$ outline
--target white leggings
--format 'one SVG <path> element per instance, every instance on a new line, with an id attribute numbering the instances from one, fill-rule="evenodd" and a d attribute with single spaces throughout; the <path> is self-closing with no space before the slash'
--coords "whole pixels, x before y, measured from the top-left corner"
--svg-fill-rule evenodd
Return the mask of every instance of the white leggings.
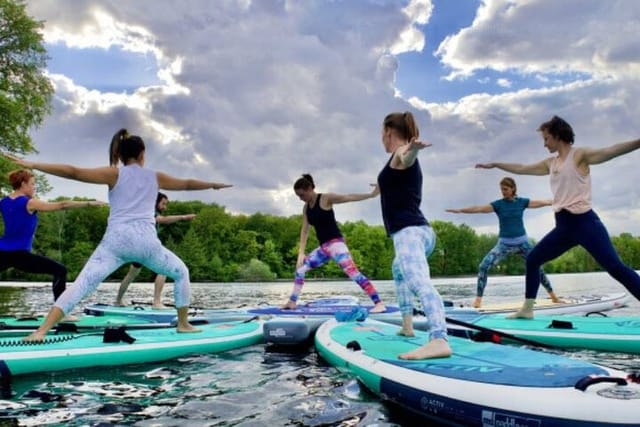
<path id="1" fill-rule="evenodd" d="M 125 224 L 109 225 L 99 245 L 95 250 L 77 277 L 74 283 L 65 290 L 56 301 L 54 305 L 67 314 L 78 304 L 81 299 L 92 292 L 114 271 L 125 263 L 137 262 L 160 275 L 164 275 L 174 280 L 174 295 L 176 309 L 190 305 L 190 283 L 189 272 L 183 261 L 169 250 L 164 247 L 158 238 L 154 223 L 137 222 Z"/>

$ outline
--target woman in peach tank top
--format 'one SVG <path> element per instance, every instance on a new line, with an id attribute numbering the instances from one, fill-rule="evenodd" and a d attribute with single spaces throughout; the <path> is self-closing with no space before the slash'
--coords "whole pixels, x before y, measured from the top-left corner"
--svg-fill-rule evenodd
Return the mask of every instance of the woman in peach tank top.
<path id="1" fill-rule="evenodd" d="M 554 156 L 533 164 L 495 163 L 476 164 L 476 168 L 498 168 L 512 173 L 532 175 L 550 175 L 550 183 L 553 196 L 552 206 L 555 213 L 556 226 L 533 249 L 526 259 L 526 286 L 525 301 L 521 309 L 510 317 L 525 318 L 533 318 L 533 308 L 539 286 L 538 269 L 546 262 L 556 258 L 575 246 L 580 244 L 614 278 L 621 283 L 636 299 L 640 300 L 640 277 L 636 272 L 621 261 L 612 244 L 607 230 L 591 206 L 591 188 L 590 165 L 599 164 L 640 148 L 640 139 L 616 144 L 601 148 L 573 147 L 574 133 L 570 125 L 560 117 L 554 115 L 551 120 L 541 124 L 538 130 L 543 137 L 544 145 Z"/>

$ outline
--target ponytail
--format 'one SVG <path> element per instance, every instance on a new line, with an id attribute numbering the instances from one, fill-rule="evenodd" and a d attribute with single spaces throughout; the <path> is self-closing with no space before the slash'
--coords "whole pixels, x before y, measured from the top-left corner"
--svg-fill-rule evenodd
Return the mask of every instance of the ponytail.
<path id="1" fill-rule="evenodd" d="M 109 154 L 110 166 L 117 166 L 119 160 L 125 165 L 129 159 L 136 159 L 145 149 L 145 145 L 142 139 L 138 136 L 130 135 L 126 129 L 122 128 L 116 132 L 112 138 L 109 150 Z"/>
<path id="2" fill-rule="evenodd" d="M 109 149 L 109 158 L 110 166 L 117 166 L 120 159 L 120 147 L 121 141 L 127 137 L 128 133 L 126 129 L 122 128 L 115 133 L 112 138 Z"/>
<path id="3" fill-rule="evenodd" d="M 403 113 L 397 112 L 388 114 L 383 121 L 384 128 L 389 128 L 394 129 L 401 138 L 409 141 L 419 137 L 419 130 L 412 113 L 408 111 Z"/>

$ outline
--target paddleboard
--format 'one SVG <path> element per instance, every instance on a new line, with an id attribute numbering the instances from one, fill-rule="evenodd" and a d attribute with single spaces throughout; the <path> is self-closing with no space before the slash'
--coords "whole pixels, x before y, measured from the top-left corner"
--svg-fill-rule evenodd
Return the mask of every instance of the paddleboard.
<path id="1" fill-rule="evenodd" d="M 430 420 L 449 425 L 480 426 L 551 426 L 555 427 L 628 426 L 640 426 L 640 385 L 631 381 L 624 372 L 544 352 L 490 343 L 480 343 L 456 337 L 448 337 L 454 354 L 449 358 L 410 361 L 398 359 L 398 354 L 412 350 L 429 340 L 426 332 L 417 331 L 413 338 L 399 336 L 395 325 L 369 320 L 362 322 L 340 322 L 329 320 L 319 327 L 315 336 L 315 344 L 320 355 L 331 364 L 354 375 L 369 389 L 383 399 L 393 402 Z"/>
<path id="2" fill-rule="evenodd" d="M 634 353 L 640 353 L 640 317 L 604 317 L 599 315 L 589 316 L 581 316 L 563 315 L 559 316 L 537 315 L 532 319 L 507 319 L 505 315 L 482 315 L 478 316 L 462 316 L 456 319 L 472 326 L 480 327 L 476 329 L 462 324 L 448 326 L 450 333 L 457 336 L 462 336 L 477 340 L 492 338 L 490 330 L 496 330 L 509 335 L 561 348 L 578 348 L 607 351 Z M 503 336 L 502 340 L 509 340 Z"/>
<path id="3" fill-rule="evenodd" d="M 624 292 L 610 294 L 594 295 L 570 296 L 560 298 L 560 302 L 556 303 L 547 298 L 541 298 L 537 299 L 533 310 L 538 314 L 584 314 L 592 312 L 600 312 L 607 311 L 623 307 L 629 302 L 630 298 L 628 294 Z M 473 312 L 487 314 L 495 314 L 516 312 L 522 305 L 523 300 L 495 303 L 483 303 L 482 307 L 477 309 L 466 305 L 453 303 L 446 309 L 452 314 L 459 312 Z"/>
<path id="4" fill-rule="evenodd" d="M 168 324 L 176 319 L 176 308 L 154 309 L 150 304 L 135 303 L 128 306 L 116 306 L 108 304 L 97 303 L 89 305 L 84 308 L 84 314 L 96 316 L 121 316 L 145 319 Z M 270 315 L 269 312 L 276 312 L 282 309 L 278 306 L 264 304 L 254 307 L 226 308 L 214 309 L 192 308 L 188 311 L 191 318 L 206 319 L 211 322 L 225 322 L 243 320 L 255 315 Z M 344 295 L 315 299 L 297 306 L 302 310 L 320 310 L 326 306 L 341 306 L 350 307 L 358 304 L 358 299 L 352 296 Z"/>
<path id="5" fill-rule="evenodd" d="M 123 328 L 111 328 L 101 332 L 51 336 L 47 336 L 43 343 L 28 343 L 19 338 L 0 338 L 0 370 L 3 380 L 11 376 L 31 373 L 56 371 L 103 366 L 111 366 L 163 361 L 191 354 L 220 352 L 262 342 L 262 321 L 256 320 L 248 322 L 214 323 L 196 326 L 202 331 L 195 333 L 180 333 L 173 327 L 138 330 L 127 330 Z M 132 342 L 127 341 L 126 336 L 133 338 Z"/>
<path id="6" fill-rule="evenodd" d="M 75 326 L 79 329 L 102 328 L 114 326 L 129 325 L 157 325 L 158 322 L 140 318 L 129 318 L 121 316 L 104 316 L 80 315 L 76 321 L 63 321 L 58 324 Z M 44 322 L 45 316 L 4 316 L 0 317 L 0 331 L 26 329 L 34 329 Z"/>
<path id="7" fill-rule="evenodd" d="M 372 305 L 327 305 L 323 306 L 299 306 L 294 309 L 286 310 L 275 307 L 253 309 L 247 310 L 253 314 L 263 316 L 267 315 L 272 317 L 264 321 L 264 336 L 265 342 L 280 345 L 297 345 L 309 342 L 317 329 L 324 321 L 335 317 L 336 313 L 345 317 L 354 316 L 364 318 L 369 317 L 380 320 L 395 318 L 400 319 L 400 314 L 398 306 L 386 306 L 385 312 L 371 313 Z"/>

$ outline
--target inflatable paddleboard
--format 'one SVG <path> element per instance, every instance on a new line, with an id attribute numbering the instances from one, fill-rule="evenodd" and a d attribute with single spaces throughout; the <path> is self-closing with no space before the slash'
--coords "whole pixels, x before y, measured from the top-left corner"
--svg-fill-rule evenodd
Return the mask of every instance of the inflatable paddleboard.
<path id="1" fill-rule="evenodd" d="M 56 326 L 56 330 L 62 332 L 76 332 L 84 330 L 104 329 L 108 327 L 125 326 L 132 328 L 142 329 L 147 327 L 170 326 L 172 323 L 160 323 L 145 319 L 137 318 L 130 318 L 119 316 L 102 316 L 82 315 L 75 321 L 62 321 Z M 24 331 L 35 330 L 44 322 L 45 316 L 30 316 L 26 317 L 22 316 L 4 316 L 0 318 L 0 336 L 5 336 L 11 334 L 24 334 Z"/>
<path id="2" fill-rule="evenodd" d="M 610 294 L 574 296 L 564 297 L 560 298 L 561 302 L 555 303 L 547 298 L 538 298 L 534 307 L 534 311 L 538 314 L 584 314 L 592 312 L 600 312 L 607 311 L 623 307 L 627 304 L 630 298 L 628 294 L 624 292 Z M 447 309 L 452 315 L 458 312 L 473 312 L 487 314 L 511 313 L 516 311 L 522 306 L 523 300 L 498 303 L 483 303 L 482 307 L 477 309 L 469 306 L 453 303 Z"/>
<path id="3" fill-rule="evenodd" d="M 364 319 L 368 317 L 380 320 L 395 318 L 400 319 L 400 314 L 398 306 L 386 306 L 385 312 L 371 313 L 372 305 L 365 306 L 359 305 L 335 305 L 317 307 L 299 306 L 292 310 L 286 310 L 275 307 L 255 309 L 248 310 L 250 313 L 262 316 L 268 315 L 273 317 L 264 321 L 264 338 L 266 342 L 281 345 L 297 345 L 305 343 L 312 339 L 317 329 L 323 322 L 336 316 L 350 317 L 354 320 L 358 318 Z"/>
<path id="4" fill-rule="evenodd" d="M 398 354 L 412 350 L 424 344 L 429 338 L 425 332 L 417 331 L 414 338 L 398 336 L 396 326 L 372 320 L 361 322 L 340 322 L 329 320 L 319 327 L 315 336 L 315 344 L 320 355 L 331 364 L 353 374 L 372 392 L 428 419 L 447 425 L 482 426 L 551 426 L 555 427 L 640 426 L 640 385 L 631 381 L 637 379 L 619 371 L 549 353 L 490 343 L 481 343 L 449 336 L 454 355 L 449 358 L 410 361 L 398 359 Z"/>
<path id="5" fill-rule="evenodd" d="M 146 319 L 157 322 L 168 323 L 176 320 L 176 308 L 155 309 L 147 304 L 135 303 L 129 306 L 116 306 L 108 304 L 97 303 L 89 305 L 84 308 L 84 314 L 96 316 L 121 316 Z M 276 312 L 281 310 L 279 306 L 265 305 L 225 309 L 214 309 L 192 308 L 188 311 L 191 318 L 206 319 L 211 322 L 222 322 L 246 320 L 255 315 L 269 315 L 269 312 Z M 298 305 L 301 310 L 320 310 L 326 306 L 341 306 L 350 307 L 358 304 L 358 298 L 351 296 L 339 295 L 334 297 L 320 298 Z"/>
<path id="6" fill-rule="evenodd" d="M 3 380 L 8 376 L 40 372 L 47 372 L 89 367 L 108 366 L 162 361 L 197 353 L 214 353 L 251 345 L 262 342 L 262 321 L 256 320 L 248 322 L 216 323 L 196 326 L 202 331 L 195 333 L 180 333 L 173 327 L 138 330 L 125 330 L 126 327 L 110 328 L 101 332 L 47 336 L 43 343 L 28 343 L 19 338 L 0 338 L 0 370 Z"/>
<path id="7" fill-rule="evenodd" d="M 578 348 L 607 351 L 634 353 L 640 354 L 640 317 L 616 317 L 560 315 L 562 316 L 536 315 L 534 319 L 508 319 L 503 315 L 482 315 L 470 317 L 466 316 L 458 318 L 462 322 L 455 325 L 449 325 L 450 334 L 481 340 L 487 338 L 492 338 L 490 330 L 494 330 L 523 339 L 529 340 L 560 348 Z M 465 325 L 465 323 L 477 327 L 477 329 Z"/>

